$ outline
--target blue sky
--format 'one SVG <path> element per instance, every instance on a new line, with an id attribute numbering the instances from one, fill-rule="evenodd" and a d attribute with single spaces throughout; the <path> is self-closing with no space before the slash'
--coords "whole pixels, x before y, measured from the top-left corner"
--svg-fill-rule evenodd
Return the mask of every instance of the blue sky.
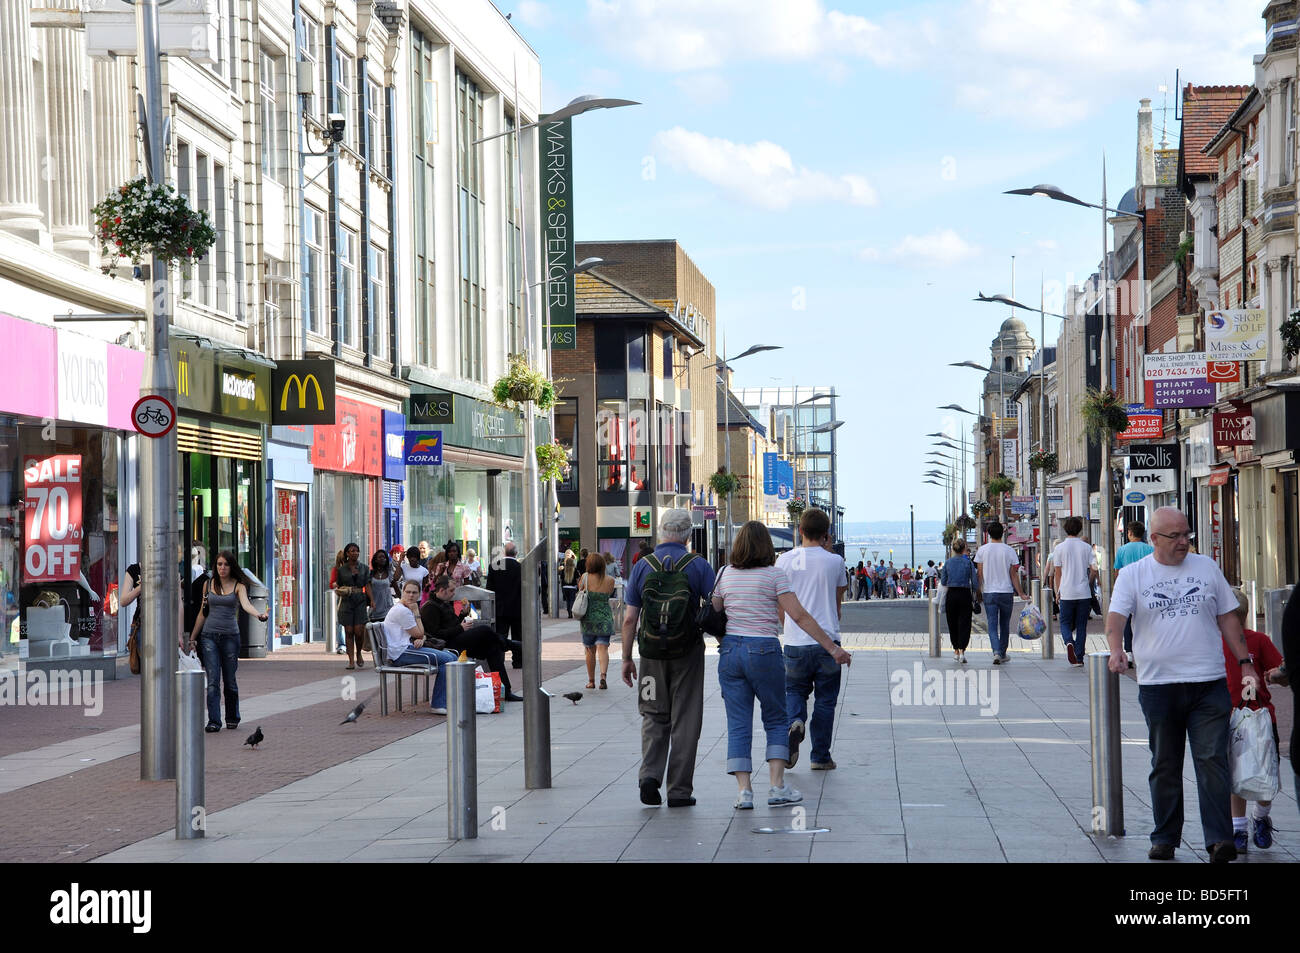
<path id="1" fill-rule="evenodd" d="M 1045 200 L 1003 196 L 1005 189 L 1048 181 L 1088 201 L 1100 201 L 1103 149 L 1112 205 L 1134 181 L 1138 99 L 1152 98 L 1157 146 L 1164 120 L 1171 146 L 1177 146 L 1175 69 L 1195 85 L 1249 83 L 1264 42 L 1263 2 L 980 0 L 919 4 L 747 0 L 497 0 L 541 58 L 544 106 L 551 110 L 584 93 L 640 100 L 641 106 L 586 115 L 574 121 L 575 215 L 579 240 L 677 238 L 716 288 L 719 326 L 733 353 L 758 342 L 784 347 L 736 364 L 736 387 L 797 383 L 836 386 L 841 397 L 840 499 L 851 521 L 905 519 L 912 503 L 919 519 L 943 516 L 944 490 L 922 483 L 931 430 L 953 430 L 961 423 L 936 406 L 956 402 L 974 410 L 982 376 L 948 362 L 987 359 L 1005 310 L 970 302 L 977 291 L 1010 293 L 1011 256 L 1015 256 L 1016 298 L 1034 304 L 1041 279 L 1048 284 L 1048 310 L 1060 310 L 1064 284 L 1085 280 L 1100 258 L 1100 214 Z M 1054 344 L 1058 328 L 1048 319 L 1048 343 Z M 1036 341 L 1038 318 L 1024 316 Z"/>

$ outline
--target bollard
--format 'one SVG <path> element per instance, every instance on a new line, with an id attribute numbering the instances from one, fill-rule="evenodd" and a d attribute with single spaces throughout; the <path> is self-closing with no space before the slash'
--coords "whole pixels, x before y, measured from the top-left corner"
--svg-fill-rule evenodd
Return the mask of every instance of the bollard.
<path id="1" fill-rule="evenodd" d="M 447 725 L 448 788 L 447 803 L 449 840 L 477 838 L 477 777 L 475 683 L 475 661 L 447 663 L 445 669 L 447 692 Z"/>
<path id="2" fill-rule="evenodd" d="M 550 788 L 552 784 L 551 772 L 550 703 L 541 686 L 541 616 L 538 580 L 540 563 L 544 550 L 544 543 L 538 543 L 522 562 L 522 612 L 523 686 L 521 693 L 523 697 L 525 784 L 529 790 Z"/>
<path id="3" fill-rule="evenodd" d="M 934 658 L 941 657 L 942 646 L 939 621 L 938 598 L 936 594 L 927 601 L 927 609 L 929 640 L 929 657 Z"/>
<path id="4" fill-rule="evenodd" d="M 325 651 L 329 654 L 335 654 L 339 644 L 338 603 L 338 598 L 331 593 L 327 598 L 325 644 Z"/>
<path id="5" fill-rule="evenodd" d="M 1108 670 L 1110 652 L 1093 652 L 1086 656 L 1089 685 L 1089 702 L 1093 808 L 1092 831 L 1113 836 L 1124 836 L 1120 711 L 1119 698 L 1119 675 Z"/>
<path id="6" fill-rule="evenodd" d="M 1047 587 L 1042 587 L 1038 605 L 1045 623 L 1045 628 L 1042 639 L 1041 658 L 1048 660 L 1054 658 L 1054 632 L 1052 612 L 1053 591 Z"/>
<path id="7" fill-rule="evenodd" d="M 191 839 L 204 838 L 206 826 L 205 791 L 205 746 L 204 739 L 206 688 L 206 674 L 202 671 L 175 671 L 174 677 L 175 758 L 176 768 L 176 810 L 175 839 Z"/>

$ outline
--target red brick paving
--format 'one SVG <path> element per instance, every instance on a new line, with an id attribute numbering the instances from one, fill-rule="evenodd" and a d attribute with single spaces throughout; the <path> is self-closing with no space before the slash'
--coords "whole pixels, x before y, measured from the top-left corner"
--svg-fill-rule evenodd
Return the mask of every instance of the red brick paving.
<path id="1" fill-rule="evenodd" d="M 176 795 L 173 782 L 140 782 L 138 755 L 131 755 L 0 795 L 0 863 L 85 861 L 173 828 Z M 210 813 L 228 808 L 379 748 L 445 720 L 420 705 L 379 717 L 377 697 L 356 725 L 338 725 L 352 704 L 336 700 L 271 716 L 259 721 L 267 740 L 257 752 L 242 745 L 256 725 L 246 721 L 238 730 L 206 735 L 206 805 Z M 29 750 L 93 732 L 136 724 L 139 710 L 139 679 L 131 676 L 105 684 L 105 710 L 99 718 L 85 718 L 77 708 L 0 708 L 0 754 Z M 326 656 L 318 646 L 274 653 L 264 660 L 241 660 L 239 674 L 241 697 L 249 698 L 344 673 L 343 657 Z M 543 680 L 555 677 L 582 665 L 580 639 L 576 634 L 553 637 L 543 643 Z M 522 707 L 511 703 L 499 717 L 522 720 Z"/>

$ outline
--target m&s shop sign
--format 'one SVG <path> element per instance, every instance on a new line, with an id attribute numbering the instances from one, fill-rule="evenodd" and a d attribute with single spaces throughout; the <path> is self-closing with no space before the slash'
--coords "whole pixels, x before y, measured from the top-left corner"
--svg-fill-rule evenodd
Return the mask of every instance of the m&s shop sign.
<path id="1" fill-rule="evenodd" d="M 74 581 L 80 576 L 81 541 L 83 533 L 81 484 L 82 459 L 80 454 L 58 454 L 43 458 L 28 457 L 24 464 L 25 510 L 24 583 Z"/>

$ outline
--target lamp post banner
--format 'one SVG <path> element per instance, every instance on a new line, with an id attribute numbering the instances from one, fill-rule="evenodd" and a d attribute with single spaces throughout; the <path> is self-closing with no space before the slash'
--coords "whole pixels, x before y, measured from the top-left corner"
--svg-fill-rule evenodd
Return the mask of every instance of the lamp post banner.
<path id="1" fill-rule="evenodd" d="M 540 215 L 543 235 L 544 273 L 543 282 L 547 346 L 557 350 L 576 350 L 575 277 L 571 272 L 575 265 L 575 237 L 573 221 L 572 148 L 571 119 L 552 122 L 543 120 L 540 126 L 541 200 Z"/>

